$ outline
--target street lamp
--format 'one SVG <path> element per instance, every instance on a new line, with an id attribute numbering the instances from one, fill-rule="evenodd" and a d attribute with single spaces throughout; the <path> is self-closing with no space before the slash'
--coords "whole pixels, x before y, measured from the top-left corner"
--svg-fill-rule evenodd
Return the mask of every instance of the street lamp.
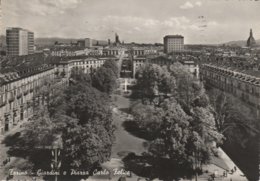
<path id="1" fill-rule="evenodd" d="M 61 136 L 58 136 L 56 141 L 53 144 L 53 148 L 51 152 L 51 153 L 54 158 L 55 159 L 52 159 L 51 167 L 53 171 L 54 169 L 55 175 L 55 181 L 58 181 L 58 174 L 57 174 L 61 166 L 61 160 L 59 159 L 61 154 L 62 143 L 61 140 Z"/>

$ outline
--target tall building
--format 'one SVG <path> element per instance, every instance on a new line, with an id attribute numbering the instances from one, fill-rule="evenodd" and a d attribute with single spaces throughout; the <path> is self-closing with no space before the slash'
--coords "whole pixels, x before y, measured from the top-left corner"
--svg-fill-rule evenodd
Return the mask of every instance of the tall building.
<path id="1" fill-rule="evenodd" d="M 88 38 L 86 38 L 85 41 L 85 47 L 88 48 L 92 47 L 93 43 L 92 44 L 92 39 Z"/>
<path id="2" fill-rule="evenodd" d="M 6 35 L 7 51 L 7 55 L 12 56 L 18 56 L 32 54 L 34 53 L 34 33 L 24 29 L 20 28 L 8 28 L 6 31 Z"/>
<path id="3" fill-rule="evenodd" d="M 253 33 L 251 28 L 250 30 L 250 35 L 247 41 L 247 47 L 251 47 L 256 45 L 256 42 L 253 36 Z"/>
<path id="4" fill-rule="evenodd" d="M 178 52 L 182 52 L 184 49 L 184 37 L 180 35 L 168 35 L 164 37 L 164 52 L 167 53 Z"/>
<path id="5" fill-rule="evenodd" d="M 115 37 L 115 44 L 118 45 L 122 43 L 120 42 L 118 34 L 116 32 Z"/>

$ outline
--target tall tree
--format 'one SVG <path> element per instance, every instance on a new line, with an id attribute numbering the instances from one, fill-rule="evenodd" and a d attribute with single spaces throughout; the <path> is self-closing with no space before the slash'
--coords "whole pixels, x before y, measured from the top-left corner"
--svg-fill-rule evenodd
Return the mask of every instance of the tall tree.
<path id="1" fill-rule="evenodd" d="M 146 65 L 140 68 L 137 73 L 137 84 L 136 86 L 141 95 L 142 99 L 147 99 L 152 103 L 157 96 L 162 95 L 173 94 L 175 87 L 175 78 L 171 76 L 170 75 L 166 68 L 163 68 L 157 65 L 151 64 L 146 64 Z"/>
<path id="2" fill-rule="evenodd" d="M 23 138 L 24 145 L 28 145 L 32 149 L 38 146 L 51 146 L 58 136 L 61 136 L 62 146 L 62 156 L 61 154 L 64 169 L 73 168 L 83 168 L 88 170 L 109 159 L 110 157 L 112 144 L 114 139 L 114 127 L 112 123 L 112 114 L 108 100 L 108 96 L 94 88 L 90 84 L 86 84 L 83 82 L 77 82 L 62 90 L 58 91 L 52 90 L 50 94 L 48 103 L 35 108 L 34 116 L 32 120 L 25 128 Z"/>
<path id="3" fill-rule="evenodd" d="M 70 77 L 74 82 L 78 82 L 87 84 L 91 84 L 92 83 L 91 76 L 88 74 L 84 73 L 84 69 L 82 68 L 81 68 L 75 67 L 77 68 L 73 68 L 71 71 L 71 77 Z"/>
<path id="4" fill-rule="evenodd" d="M 114 60 L 106 60 L 104 64 L 103 63 L 103 67 L 108 68 L 106 69 L 111 69 L 115 76 L 118 77 L 119 75 L 119 68 L 117 62 Z"/>
<path id="5" fill-rule="evenodd" d="M 188 72 L 183 65 L 177 62 L 170 66 L 169 69 L 170 74 L 176 78 L 177 96 L 177 98 L 181 105 L 184 107 L 185 111 L 189 111 L 189 110 L 194 102 L 199 100 L 199 98 L 206 98 L 202 96 L 205 95 L 205 91 L 201 82 L 200 82 L 195 78 L 192 76 L 190 72 Z"/>
<path id="6" fill-rule="evenodd" d="M 110 68 L 101 67 L 95 72 L 92 83 L 94 87 L 103 92 L 110 94 L 115 89 L 117 84 L 116 81 L 116 77 L 114 73 Z"/>

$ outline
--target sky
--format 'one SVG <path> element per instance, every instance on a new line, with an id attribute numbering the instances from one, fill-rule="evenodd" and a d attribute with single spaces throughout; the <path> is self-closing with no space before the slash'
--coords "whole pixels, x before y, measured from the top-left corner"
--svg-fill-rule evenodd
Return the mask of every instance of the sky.
<path id="1" fill-rule="evenodd" d="M 2 0 L 1 6 L 2 12 L 0 19 L 2 26 L 0 32 L 4 35 L 6 27 L 20 27 L 31 30 L 35 33 L 35 37 L 89 38 L 104 40 L 110 39 L 114 42 L 114 34 L 117 33 L 122 41 L 128 42 L 149 43 L 162 43 L 164 35 L 180 34 L 184 36 L 184 40 L 186 44 L 214 43 L 222 43 L 235 40 L 244 40 L 248 38 L 250 29 L 252 27 L 255 39 L 260 39 L 260 1 L 248 0 Z"/>

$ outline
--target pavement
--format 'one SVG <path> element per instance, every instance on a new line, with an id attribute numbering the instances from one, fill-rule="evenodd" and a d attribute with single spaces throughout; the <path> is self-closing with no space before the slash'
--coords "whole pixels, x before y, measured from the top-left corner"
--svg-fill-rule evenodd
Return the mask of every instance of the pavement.
<path id="1" fill-rule="evenodd" d="M 7 136 L 15 134 L 17 132 L 22 130 L 24 128 L 20 127 L 24 124 L 24 122 L 20 122 L 10 130 L 3 135 L 0 135 L 0 151 L 1 149 L 0 154 L 0 180 L 2 180 L 6 178 L 7 177 L 6 173 L 6 169 L 5 168 L 10 165 L 10 163 L 16 158 L 10 158 L 10 162 L 5 165 L 3 163 L 8 157 L 7 151 L 9 150 L 9 147 L 4 144 L 3 141 Z"/>

